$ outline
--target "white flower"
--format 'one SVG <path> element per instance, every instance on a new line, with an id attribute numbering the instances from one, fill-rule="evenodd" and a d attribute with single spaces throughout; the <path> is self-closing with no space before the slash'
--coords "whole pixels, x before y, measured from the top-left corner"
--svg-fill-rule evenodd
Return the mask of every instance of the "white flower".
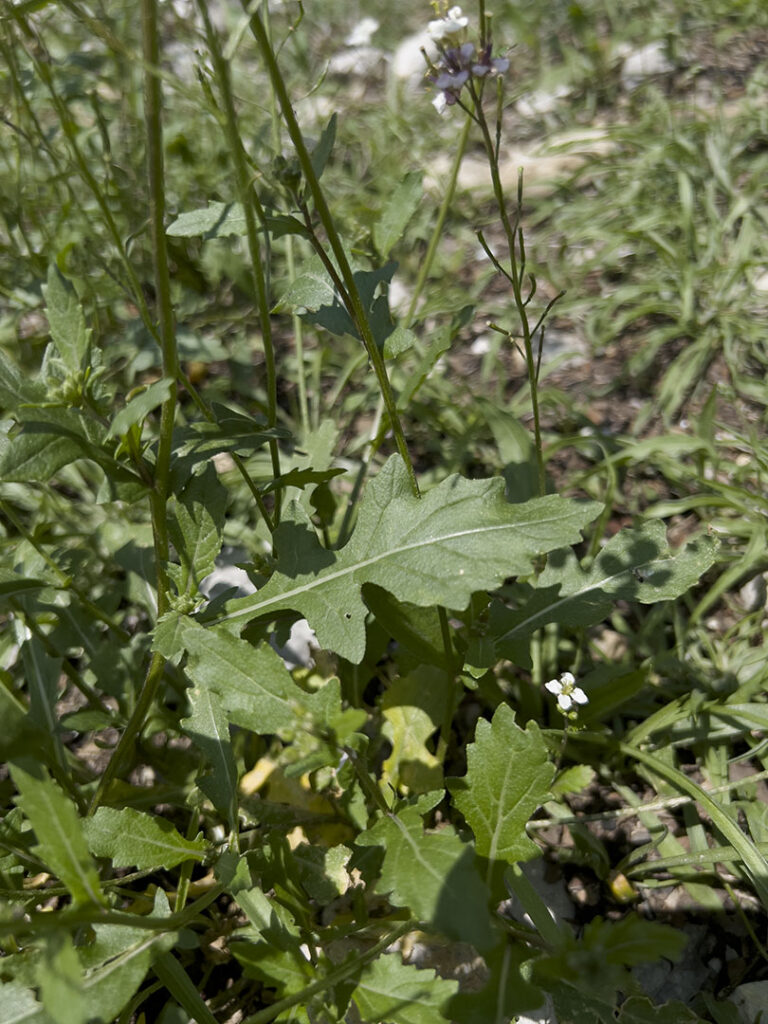
<path id="1" fill-rule="evenodd" d="M 444 114 L 447 107 L 447 102 L 444 92 L 439 92 L 432 101 L 434 107 L 440 115 Z"/>
<path id="2" fill-rule="evenodd" d="M 380 26 L 379 21 L 372 17 L 366 17 L 359 21 L 354 27 L 345 39 L 345 45 L 351 47 L 364 47 L 370 45 L 373 34 L 377 31 Z"/>
<path id="3" fill-rule="evenodd" d="M 569 712 L 574 704 L 583 705 L 588 704 L 588 697 L 582 689 L 575 685 L 575 678 L 571 672 L 563 672 L 558 680 L 551 680 L 545 684 L 545 689 L 557 696 L 558 708 L 564 712 Z"/>
<path id="4" fill-rule="evenodd" d="M 458 6 L 451 7 L 445 16 L 439 19 L 433 20 L 428 23 L 428 33 L 435 41 L 452 40 L 459 35 L 468 26 L 468 18 L 462 15 L 462 9 Z"/>

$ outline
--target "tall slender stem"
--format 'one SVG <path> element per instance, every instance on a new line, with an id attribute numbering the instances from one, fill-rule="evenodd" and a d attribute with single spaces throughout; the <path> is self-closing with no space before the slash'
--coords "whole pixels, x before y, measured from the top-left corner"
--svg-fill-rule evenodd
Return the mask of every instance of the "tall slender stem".
<path id="1" fill-rule="evenodd" d="M 161 410 L 160 435 L 150 502 L 157 576 L 157 612 L 159 617 L 170 609 L 169 583 L 166 567 L 169 556 L 167 518 L 173 433 L 177 400 L 177 381 L 179 365 L 171 298 L 165 230 L 165 184 L 164 180 L 161 81 L 151 69 L 159 64 L 159 38 L 157 18 L 157 0 L 141 0 L 143 54 L 145 62 L 144 97 L 150 228 L 157 304 L 158 330 L 162 350 L 163 375 L 172 382 Z M 158 652 L 152 658 L 134 709 L 99 783 L 89 809 L 91 814 L 96 810 L 132 750 L 157 693 L 164 672 L 165 660 Z"/>
<path id="2" fill-rule="evenodd" d="M 400 420 L 395 398 L 387 374 L 382 352 L 376 342 L 351 268 L 306 146 L 264 25 L 258 13 L 250 14 L 249 24 L 263 58 L 289 134 L 314 201 L 316 211 L 325 231 L 348 296 L 350 307 L 349 312 L 362 339 L 380 386 L 394 435 L 397 448 L 405 464 L 414 494 L 419 496 L 419 489 Z M 241 0 L 244 10 L 249 11 L 247 0 Z"/>
<path id="3" fill-rule="evenodd" d="M 482 94 L 471 88 L 476 121 L 481 131 L 490 169 L 494 194 L 508 246 L 510 274 L 506 275 L 511 282 L 515 304 L 521 322 L 524 352 L 530 389 L 534 426 L 534 435 L 537 460 L 539 493 L 544 495 L 546 487 L 546 477 L 543 457 L 538 400 L 537 371 L 533 348 L 533 337 L 526 307 L 527 303 L 522 294 L 523 271 L 518 262 L 517 249 L 519 244 L 517 219 L 514 226 L 510 219 L 499 170 L 498 151 L 494 144 L 482 106 Z M 518 218 L 520 211 L 520 201 L 518 197 Z"/>
<path id="4" fill-rule="evenodd" d="M 198 0 L 197 5 L 205 26 L 207 42 L 223 105 L 224 125 L 234 166 L 238 196 L 243 208 L 250 259 L 255 287 L 265 357 L 268 424 L 273 427 L 277 425 L 277 385 L 276 368 L 265 267 L 262 257 L 257 216 L 266 234 L 266 217 L 253 187 L 252 177 L 239 131 L 228 65 L 223 56 L 218 35 L 212 25 L 205 0 Z M 280 458 L 276 440 L 269 440 L 273 474 L 277 479 L 280 475 Z M 275 489 L 274 521 L 279 521 L 281 490 Z"/>
<path id="5" fill-rule="evenodd" d="M 162 404 L 157 458 L 151 495 L 152 520 L 157 568 L 158 600 L 158 617 L 167 612 L 169 604 L 168 583 L 166 567 L 169 555 L 169 545 L 166 512 L 169 490 L 170 466 L 177 399 L 179 366 L 170 285 L 165 227 L 165 195 L 162 118 L 162 94 L 160 79 L 147 69 L 144 76 L 145 107 L 145 128 L 147 147 L 147 167 L 150 227 L 158 325 L 162 356 L 163 376 L 171 381 L 167 398 Z M 143 49 L 145 61 L 155 67 L 159 62 L 159 41 L 156 0 L 141 0 Z"/>
<path id="6" fill-rule="evenodd" d="M 410 327 L 413 322 L 419 300 L 423 291 L 427 278 L 432 267 L 447 215 L 455 193 L 460 168 L 465 152 L 473 119 L 472 115 L 468 114 L 457 144 L 453 162 L 447 184 L 428 246 L 426 253 L 420 266 L 414 290 L 404 322 L 406 327 Z"/>

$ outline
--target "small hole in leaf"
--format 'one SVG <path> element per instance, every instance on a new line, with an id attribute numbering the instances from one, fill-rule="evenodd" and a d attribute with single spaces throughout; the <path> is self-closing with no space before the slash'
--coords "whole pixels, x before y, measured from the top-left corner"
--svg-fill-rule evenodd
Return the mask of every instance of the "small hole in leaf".
<path id="1" fill-rule="evenodd" d="M 347 612 L 343 614 L 346 620 L 350 620 L 352 617 L 351 613 Z"/>

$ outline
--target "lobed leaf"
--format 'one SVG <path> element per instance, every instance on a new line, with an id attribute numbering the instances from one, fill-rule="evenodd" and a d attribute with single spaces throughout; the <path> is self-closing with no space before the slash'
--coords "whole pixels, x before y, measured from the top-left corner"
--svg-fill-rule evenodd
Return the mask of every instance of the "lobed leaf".
<path id="1" fill-rule="evenodd" d="M 519 609 L 509 609 L 497 601 L 492 607 L 486 639 L 493 642 L 493 653 L 478 661 L 473 660 L 480 650 L 478 645 L 467 655 L 472 664 L 489 664 L 489 659 L 509 658 L 524 667 L 530 666 L 530 637 L 538 628 L 554 622 L 573 627 L 595 624 L 606 618 L 618 599 L 648 603 L 674 599 L 687 591 L 715 561 L 717 541 L 707 536 L 696 537 L 675 553 L 669 550 L 664 524 L 658 521 L 647 521 L 640 528 L 623 530 L 604 546 L 588 569 L 582 569 L 574 552 L 566 550 L 551 555 L 546 567 Z"/>
<path id="2" fill-rule="evenodd" d="M 190 655 L 187 673 L 196 685 L 219 695 L 221 706 L 229 721 L 261 734 L 295 730 L 307 715 L 323 722 L 332 712 L 331 704 L 341 704 L 338 686 L 331 683 L 316 693 L 307 693 L 295 683 L 279 657 L 271 647 L 264 645 L 258 648 L 219 629 L 207 629 L 187 619 L 182 631 L 183 642 Z"/>
<path id="3" fill-rule="evenodd" d="M 84 822 L 83 827 L 89 849 L 95 856 L 111 858 L 115 867 L 134 867 L 140 870 L 152 868 L 163 868 L 167 870 L 187 860 L 203 861 L 207 851 L 207 845 L 203 839 L 188 840 L 182 837 L 168 821 L 130 808 L 117 809 L 100 806 L 93 816 Z"/>
<path id="4" fill-rule="evenodd" d="M 88 348 L 91 332 L 86 329 L 85 320 L 77 293 L 69 281 L 61 273 L 53 262 L 48 269 L 47 284 L 43 286 L 43 292 L 46 302 L 46 314 L 48 319 L 51 337 L 67 369 L 73 374 L 81 369 Z"/>
<path id="5" fill-rule="evenodd" d="M 219 480 L 215 467 L 209 462 L 202 473 L 191 477 L 181 492 L 175 506 L 173 518 L 169 524 L 171 538 L 179 554 L 187 580 L 187 592 L 196 593 L 200 582 L 214 570 L 216 557 L 221 549 L 227 493 Z"/>
<path id="6" fill-rule="evenodd" d="M 351 997 L 357 1007 L 364 1024 L 375 1024 L 385 1021 L 389 1024 L 443 1024 L 448 1019 L 443 1012 L 449 999 L 457 991 L 458 983 L 440 978 L 434 971 L 422 970 L 410 965 L 403 964 L 399 954 L 387 954 L 380 957 L 365 967 Z"/>
<path id="7" fill-rule="evenodd" d="M 536 555 L 579 540 L 581 529 L 598 514 L 599 504 L 549 496 L 513 506 L 505 501 L 502 479 L 470 480 L 452 475 L 420 499 L 413 497 L 405 468 L 399 456 L 392 456 L 368 487 L 361 505 L 356 529 L 349 543 L 338 553 L 322 547 L 306 514 L 294 502 L 275 534 L 278 567 L 269 582 L 257 594 L 227 603 L 221 623 L 244 622 L 290 608 L 307 618 L 321 645 L 358 664 L 365 653 L 365 606 L 360 593 L 363 583 L 375 583 L 399 599 L 420 606 L 443 605 L 450 608 L 465 608 L 473 593 L 498 586 L 509 576 L 531 572 Z"/>
<path id="8" fill-rule="evenodd" d="M 548 799 L 554 769 L 537 725 L 530 721 L 524 731 L 516 724 L 514 712 L 505 704 L 500 704 L 490 723 L 482 719 L 478 720 L 475 741 L 467 749 L 467 773 L 463 778 L 450 780 L 449 785 L 456 806 L 466 819 L 475 836 L 478 854 L 491 860 L 504 860 L 510 863 L 531 859 L 539 854 L 539 847 L 526 835 L 525 826 L 536 809 Z"/>
<path id="9" fill-rule="evenodd" d="M 404 808 L 399 814 L 386 814 L 372 827 L 358 836 L 357 843 L 363 846 L 381 846 L 384 850 L 383 866 L 375 889 L 386 894 L 393 905 L 407 907 L 415 917 L 449 937 L 470 943 L 480 950 L 494 945 L 495 937 L 488 908 L 489 892 L 476 869 L 473 848 L 460 840 L 451 826 L 432 832 L 424 832 L 421 816 L 443 795 L 439 792 L 422 797 L 418 804 Z"/>
<path id="10" fill-rule="evenodd" d="M 186 692 L 192 713 L 179 723 L 213 769 L 210 774 L 198 775 L 196 781 L 198 786 L 212 802 L 214 806 L 233 828 L 237 819 L 237 795 L 238 775 L 230 740 L 229 725 L 219 694 L 210 687 L 195 686 Z"/>

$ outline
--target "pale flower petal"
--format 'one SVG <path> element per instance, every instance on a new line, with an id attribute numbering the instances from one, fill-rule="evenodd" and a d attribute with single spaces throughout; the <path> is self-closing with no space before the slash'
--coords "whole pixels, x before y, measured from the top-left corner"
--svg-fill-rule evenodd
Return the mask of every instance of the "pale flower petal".
<path id="1" fill-rule="evenodd" d="M 551 693 L 557 695 L 561 694 L 563 688 L 562 683 L 558 680 L 551 680 L 545 683 L 545 689 Z"/>
<path id="2" fill-rule="evenodd" d="M 574 686 L 576 681 L 574 675 L 570 672 L 566 671 L 560 676 L 560 681 L 564 688 L 568 688 Z"/>
<path id="3" fill-rule="evenodd" d="M 568 711 L 571 707 L 573 702 L 571 698 L 568 694 L 563 693 L 558 694 L 557 703 L 561 710 Z"/>
<path id="4" fill-rule="evenodd" d="M 588 698 L 585 692 L 579 687 L 575 687 L 571 692 L 570 695 L 573 700 L 574 701 L 579 704 L 584 705 L 588 703 Z"/>

